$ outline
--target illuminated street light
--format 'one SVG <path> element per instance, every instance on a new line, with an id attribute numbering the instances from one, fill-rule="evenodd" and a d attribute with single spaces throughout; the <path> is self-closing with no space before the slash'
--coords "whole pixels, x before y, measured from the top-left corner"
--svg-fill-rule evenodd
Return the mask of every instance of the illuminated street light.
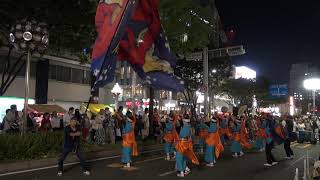
<path id="1" fill-rule="evenodd" d="M 111 92 L 114 96 L 115 100 L 115 110 L 119 109 L 118 108 L 118 100 L 120 95 L 122 94 L 123 90 L 118 83 L 116 83 L 111 91 Z"/>
<path id="2" fill-rule="evenodd" d="M 27 115 L 29 92 L 30 67 L 31 56 L 35 52 L 39 52 L 37 53 L 43 54 L 48 47 L 49 43 L 49 32 L 45 23 L 39 23 L 33 20 L 31 21 L 21 20 L 11 28 L 9 35 L 10 44 L 18 50 L 27 53 L 26 67 L 25 72 L 25 94 L 24 117 L 24 121 L 22 121 L 22 131 L 20 132 L 25 132 L 26 129 Z"/>
<path id="3" fill-rule="evenodd" d="M 310 78 L 312 79 L 308 79 L 304 80 L 303 85 L 304 83 L 304 87 L 308 90 L 312 90 L 313 100 L 313 113 L 315 113 L 316 104 L 315 101 L 315 97 L 316 91 L 320 89 L 320 79 L 318 78 Z"/>

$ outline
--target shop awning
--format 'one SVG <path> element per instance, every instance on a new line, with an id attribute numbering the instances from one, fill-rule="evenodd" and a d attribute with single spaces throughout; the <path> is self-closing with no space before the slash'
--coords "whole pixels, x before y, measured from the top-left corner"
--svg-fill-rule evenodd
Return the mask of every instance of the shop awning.
<path id="1" fill-rule="evenodd" d="M 107 106 L 112 113 L 114 112 L 112 107 L 104 104 L 90 104 L 88 108 L 88 111 L 92 112 L 94 114 L 100 113 L 98 112 L 102 109 L 103 109 L 107 108 Z M 86 111 L 87 105 L 89 103 L 82 103 L 80 109 L 83 113 L 84 112 Z"/>
<path id="2" fill-rule="evenodd" d="M 33 105 L 28 105 L 29 111 L 37 112 L 38 113 L 46 113 L 46 112 L 50 113 L 55 112 L 60 113 L 64 113 L 67 111 L 61 107 L 57 105 L 45 105 L 35 104 Z"/>

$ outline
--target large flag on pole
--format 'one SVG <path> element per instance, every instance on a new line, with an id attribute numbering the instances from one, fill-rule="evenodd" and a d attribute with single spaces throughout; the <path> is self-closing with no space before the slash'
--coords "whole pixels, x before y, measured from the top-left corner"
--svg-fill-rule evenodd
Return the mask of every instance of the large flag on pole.
<path id="1" fill-rule="evenodd" d="M 93 88 L 94 89 L 101 87 L 113 81 L 117 58 L 117 48 L 120 41 L 125 33 L 125 29 L 133 11 L 135 10 L 137 0 L 101 0 L 98 5 L 95 19 L 96 29 L 98 33 L 98 36 L 94 45 L 92 55 L 92 59 L 91 70 L 96 78 Z"/>
<path id="2" fill-rule="evenodd" d="M 92 69 L 97 78 L 96 87 L 100 87 L 112 81 L 114 77 L 115 64 L 116 60 L 121 60 L 128 61 L 146 85 L 149 85 L 158 89 L 165 89 L 175 91 L 182 91 L 184 88 L 184 82 L 173 74 L 176 63 L 176 57 L 171 51 L 166 37 L 161 24 L 158 12 L 158 0 L 114 0 L 112 5 L 109 1 L 100 2 L 99 6 L 110 7 L 115 4 L 121 7 L 125 2 L 128 4 L 126 8 L 124 6 L 117 11 L 120 16 L 121 13 L 123 17 L 118 20 L 119 27 L 118 31 L 112 28 L 98 29 L 99 35 L 97 41 L 98 43 L 100 34 L 103 36 L 101 37 L 114 35 L 113 40 L 109 37 L 98 46 L 95 46 L 98 52 L 104 52 L 102 56 L 98 56 L 93 53 L 93 60 Z M 98 8 L 97 13 L 97 17 L 101 17 L 98 14 L 103 14 L 104 18 L 107 18 L 108 26 L 110 26 L 110 18 L 108 13 L 98 13 L 99 7 Z M 95 57 L 104 57 L 101 62 L 95 60 Z M 101 70 L 99 72 L 99 66 Z"/>

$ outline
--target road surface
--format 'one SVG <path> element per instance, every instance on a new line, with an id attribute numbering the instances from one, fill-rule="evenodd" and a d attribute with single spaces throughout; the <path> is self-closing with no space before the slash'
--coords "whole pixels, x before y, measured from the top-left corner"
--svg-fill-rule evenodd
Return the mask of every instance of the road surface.
<path id="1" fill-rule="evenodd" d="M 277 180 L 294 180 L 295 169 L 299 167 L 299 174 L 301 178 L 303 174 L 303 162 L 308 153 L 312 160 L 313 159 L 317 158 L 320 152 L 319 145 L 303 144 L 294 143 L 292 146 L 296 157 L 292 160 L 284 160 L 285 154 L 282 146 L 278 146 L 273 152 L 279 163 L 278 165 L 271 167 L 264 167 L 265 159 L 265 153 L 254 153 L 256 152 L 247 153 L 241 158 L 232 158 L 230 153 L 224 152 L 223 156 L 213 168 L 210 168 L 203 165 L 199 167 L 190 166 L 193 172 L 184 179 L 197 180 L 235 180 L 268 180 L 272 179 Z M 126 170 L 122 169 L 117 157 L 106 160 L 102 160 L 91 162 L 92 173 L 91 176 L 85 176 L 81 173 L 79 165 L 67 166 L 64 174 L 61 178 L 56 176 L 57 168 L 51 168 L 43 170 L 31 170 L 25 173 L 18 172 L 10 175 L 0 174 L 0 180 L 72 180 L 104 180 L 108 179 L 113 180 L 136 180 L 150 179 L 153 180 L 169 180 L 178 179 L 174 170 L 174 161 L 165 161 L 163 155 L 149 155 L 143 157 L 135 158 L 133 166 L 135 167 Z"/>

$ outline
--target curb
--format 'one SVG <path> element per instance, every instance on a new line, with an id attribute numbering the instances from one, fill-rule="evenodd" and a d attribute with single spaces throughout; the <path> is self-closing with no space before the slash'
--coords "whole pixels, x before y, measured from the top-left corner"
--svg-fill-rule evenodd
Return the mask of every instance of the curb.
<path id="1" fill-rule="evenodd" d="M 0 174 L 3 174 L 18 171 L 22 171 L 30 169 L 42 168 L 43 167 L 56 166 L 57 164 L 58 158 L 49 158 L 47 159 L 33 160 L 18 162 L 10 163 L 6 163 L 0 164 Z M 107 151 L 103 151 L 91 152 L 86 154 L 86 159 L 87 161 L 94 160 L 98 158 L 105 158 L 109 157 L 114 158 L 121 155 L 121 152 L 118 148 L 117 150 Z M 140 152 L 162 150 L 163 145 L 159 144 L 161 145 L 140 146 L 139 149 Z M 77 158 L 74 154 L 70 154 L 64 162 L 64 164 L 73 163 L 79 162 Z"/>

